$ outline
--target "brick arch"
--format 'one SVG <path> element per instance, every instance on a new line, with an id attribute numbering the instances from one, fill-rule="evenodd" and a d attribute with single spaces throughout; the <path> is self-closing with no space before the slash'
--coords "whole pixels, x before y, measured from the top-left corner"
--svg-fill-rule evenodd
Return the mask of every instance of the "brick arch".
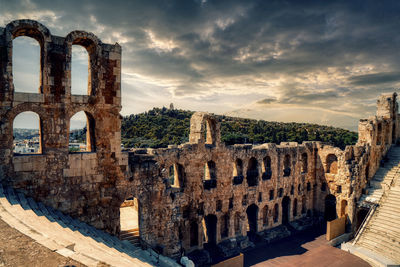
<path id="1" fill-rule="evenodd" d="M 13 71 L 12 65 L 13 65 L 12 59 L 12 55 L 13 45 L 12 43 L 15 38 L 23 36 L 29 37 L 35 39 L 39 43 L 40 49 L 40 54 L 39 93 L 43 93 L 43 87 L 47 84 L 46 75 L 43 74 L 47 56 L 47 43 L 51 41 L 51 34 L 48 28 L 36 21 L 32 20 L 25 19 L 23 20 L 16 20 L 11 22 L 6 26 L 5 31 L 6 40 L 8 44 L 7 47 L 7 63 L 8 67 L 11 67 L 11 75 L 9 76 L 12 86 L 12 90 L 14 90 L 13 79 L 12 71 Z"/>
<path id="2" fill-rule="evenodd" d="M 102 42 L 101 41 L 97 36 L 92 33 L 87 32 L 83 31 L 71 31 L 65 38 L 65 42 L 70 45 L 79 45 L 83 46 L 87 50 L 89 54 L 92 54 L 100 52 Z"/>
<path id="3" fill-rule="evenodd" d="M 4 116 L 7 121 L 12 122 L 14 121 L 15 117 L 21 113 L 29 111 L 32 112 L 37 113 L 41 120 L 42 119 L 47 119 L 50 117 L 49 116 L 45 109 L 40 105 L 35 103 L 30 103 L 27 102 L 19 104 L 12 109 L 8 112 Z"/>
<path id="4" fill-rule="evenodd" d="M 36 21 L 27 19 L 23 19 L 21 20 L 15 20 L 6 25 L 5 32 L 10 41 L 16 37 L 25 36 L 33 38 L 39 42 L 42 46 L 46 42 L 51 40 L 51 34 L 49 29 L 42 24 Z"/>
<path id="5" fill-rule="evenodd" d="M 66 63 L 69 74 L 66 71 L 66 75 L 65 79 L 69 82 L 67 88 L 67 95 L 71 95 L 71 67 L 72 49 L 72 45 L 79 45 L 85 48 L 88 54 L 89 61 L 88 86 L 88 95 L 95 95 L 98 82 L 97 83 L 98 70 L 97 63 L 102 51 L 101 47 L 102 43 L 100 39 L 92 33 L 90 33 L 83 31 L 72 31 L 66 36 L 65 41 L 65 45 L 67 49 L 67 59 Z"/>

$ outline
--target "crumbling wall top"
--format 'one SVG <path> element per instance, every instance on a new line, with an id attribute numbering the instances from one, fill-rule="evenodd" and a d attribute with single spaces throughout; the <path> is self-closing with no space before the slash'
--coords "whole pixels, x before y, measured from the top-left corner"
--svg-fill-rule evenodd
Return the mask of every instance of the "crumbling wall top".
<path id="1" fill-rule="evenodd" d="M 190 128 L 189 143 L 200 143 L 212 145 L 220 145 L 220 124 L 216 118 L 212 114 L 204 112 L 195 112 L 192 116 L 190 122 Z"/>
<path id="2" fill-rule="evenodd" d="M 394 119 L 397 115 L 398 109 L 397 100 L 396 102 L 397 93 L 392 93 L 388 94 L 381 94 L 378 99 L 377 102 L 377 116 L 381 116 L 385 118 L 390 118 Z"/>

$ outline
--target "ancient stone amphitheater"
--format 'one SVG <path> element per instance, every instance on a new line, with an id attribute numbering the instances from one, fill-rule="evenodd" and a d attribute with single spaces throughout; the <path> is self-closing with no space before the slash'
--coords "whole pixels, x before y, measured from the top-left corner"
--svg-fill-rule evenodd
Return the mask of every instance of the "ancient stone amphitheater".
<path id="1" fill-rule="evenodd" d="M 400 230 L 398 226 L 400 188 L 399 173 L 400 149 L 396 145 L 399 134 L 398 106 L 395 93 L 382 95 L 377 99 L 377 115 L 359 122 L 359 139 L 356 145 L 348 146 L 343 150 L 324 143 L 314 142 L 227 146 L 220 141 L 220 124 L 211 114 L 196 112 L 191 119 L 189 143 L 160 149 L 139 149 L 121 152 L 121 46 L 104 44 L 92 33 L 73 31 L 65 37 L 53 36 L 44 25 L 32 20 L 16 20 L 0 29 L 0 171 L 0 216 L 8 224 L 53 250 L 90 266 L 103 262 L 116 266 L 155 265 L 174 266 L 182 254 L 213 258 L 207 250 L 227 258 L 252 245 L 252 241 L 262 239 L 270 241 L 290 234 L 293 228 L 299 230 L 328 220 L 330 236 L 350 240 L 341 247 L 378 265 L 400 264 Z M 40 87 L 38 93 L 14 93 L 12 66 L 13 39 L 19 36 L 26 36 L 36 39 L 40 45 Z M 13 119 L 25 110 L 35 112 L 40 118 L 40 154 L 14 155 L 13 150 Z M 71 95 L 71 45 L 81 45 L 88 51 L 90 62 L 88 95 Z M 83 110 L 88 118 L 87 139 L 88 153 L 70 153 L 68 148 L 70 117 Z M 129 208 L 136 213 L 136 225 L 120 227 L 126 223 L 125 208 Z"/>

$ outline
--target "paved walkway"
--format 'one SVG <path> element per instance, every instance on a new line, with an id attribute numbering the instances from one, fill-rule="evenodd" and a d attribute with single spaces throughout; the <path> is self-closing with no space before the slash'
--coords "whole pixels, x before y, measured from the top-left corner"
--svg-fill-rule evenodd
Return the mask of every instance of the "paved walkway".
<path id="1" fill-rule="evenodd" d="M 329 245 L 325 239 L 325 235 L 315 229 L 313 229 L 270 245 L 264 245 L 248 252 L 244 253 L 244 258 L 245 266 L 256 266 L 260 267 L 275 266 L 303 266 L 301 267 L 308 266 L 317 267 L 321 266 L 338 267 L 345 267 L 349 266 L 365 267 L 370 266 L 368 263 L 354 255 Z"/>

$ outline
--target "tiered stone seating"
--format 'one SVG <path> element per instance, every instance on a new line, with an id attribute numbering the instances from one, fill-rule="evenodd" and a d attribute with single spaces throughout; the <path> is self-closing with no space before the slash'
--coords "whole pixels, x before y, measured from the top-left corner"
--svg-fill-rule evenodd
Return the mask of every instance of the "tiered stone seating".
<path id="1" fill-rule="evenodd" d="M 170 259 L 156 254 L 150 250 L 144 250 L 128 241 L 121 241 L 116 237 L 95 228 L 87 224 L 75 219 L 41 203 L 37 203 L 31 198 L 26 198 L 24 194 L 15 192 L 12 188 L 0 186 L 0 218 L 17 230 L 30 237 L 42 245 L 64 256 L 69 257 L 88 266 L 96 266 L 101 262 L 114 266 L 151 266 L 155 265 L 168 266 L 180 266 Z"/>
<path id="2" fill-rule="evenodd" d="M 364 255 L 369 256 L 376 261 L 385 264 L 400 264 L 400 178 L 400 148 L 394 146 L 388 154 L 389 162 L 385 163 L 385 166 L 379 169 L 371 182 L 371 187 L 367 190 L 368 194 L 359 200 L 380 204 L 365 225 L 363 225 L 359 235 L 355 239 L 353 246 L 360 248 L 359 252 L 363 252 Z"/>

